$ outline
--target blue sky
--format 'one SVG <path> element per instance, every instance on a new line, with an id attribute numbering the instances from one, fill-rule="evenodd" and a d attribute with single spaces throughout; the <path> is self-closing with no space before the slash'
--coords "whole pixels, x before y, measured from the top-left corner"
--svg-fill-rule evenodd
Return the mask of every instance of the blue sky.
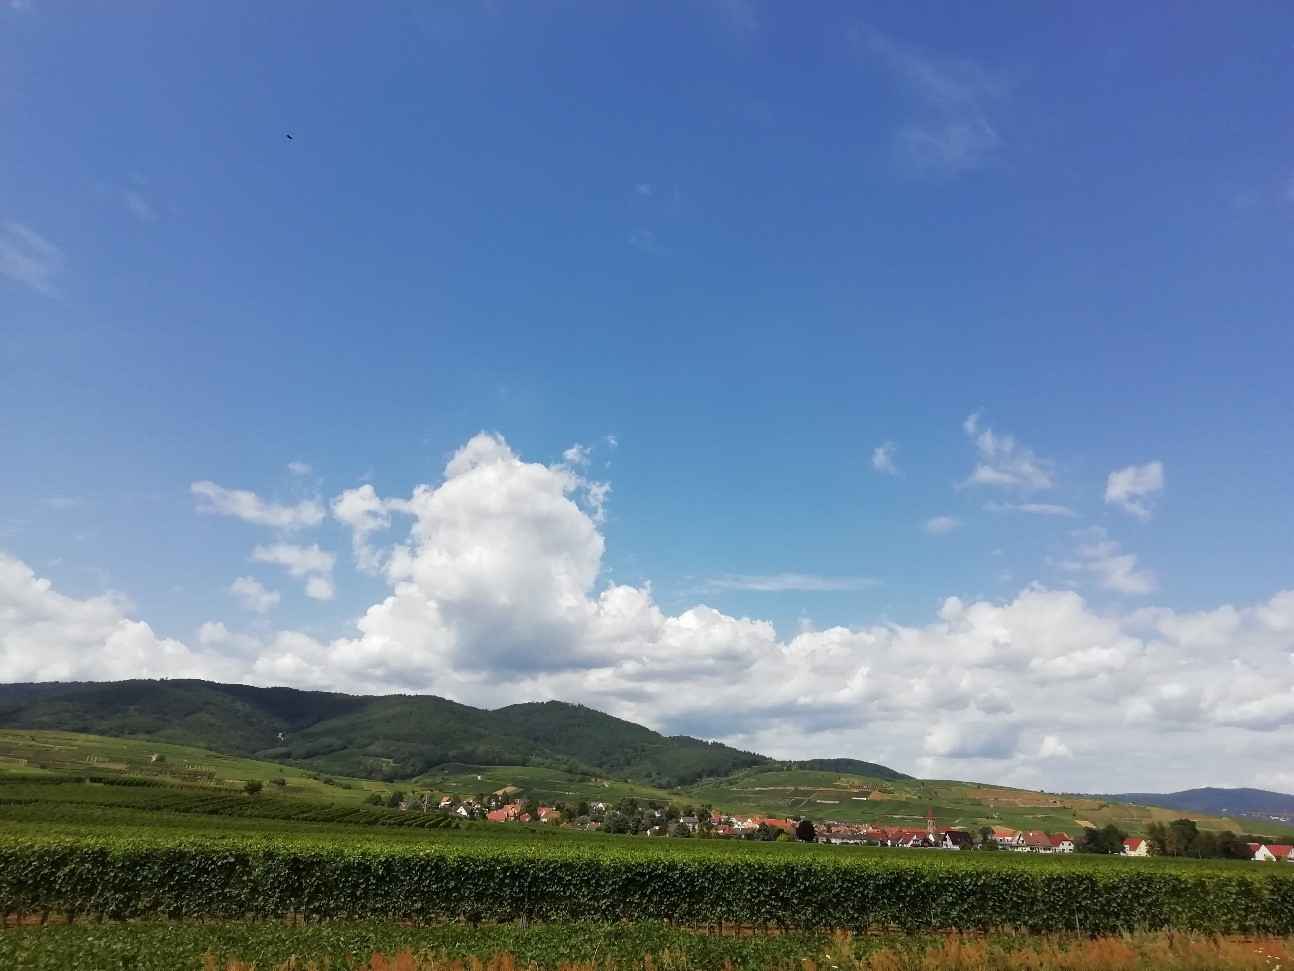
<path id="1" fill-rule="evenodd" d="M 573 443 L 590 447 L 588 462 L 565 462 L 571 499 L 603 545 L 581 597 L 619 586 L 646 591 L 669 619 L 703 603 L 728 618 L 767 621 L 783 647 L 801 631 L 927 628 L 951 598 L 1009 608 L 1030 588 L 1080 596 L 1085 612 L 1132 631 L 1156 612 L 1255 611 L 1294 584 L 1289 311 L 1294 304 L 1294 132 L 1287 126 L 1292 13 L 1277 3 L 1235 12 L 1163 4 L 1061 12 L 1026 4 L 818 6 L 808 11 L 742 0 L 672 4 L 260 5 L 72 5 L 32 0 L 0 8 L 0 362 L 0 550 L 73 604 L 103 603 L 196 652 L 201 624 L 221 623 L 245 659 L 270 657 L 285 631 L 334 645 L 400 583 L 384 550 L 378 571 L 360 569 L 333 499 L 368 482 L 385 502 L 446 481 L 445 464 L 481 430 L 503 436 L 507 460 L 557 467 Z M 785 751 L 889 747 L 905 767 L 1052 783 L 1090 778 L 1076 735 L 1021 712 L 1002 741 L 992 710 L 945 724 L 975 745 L 945 744 L 939 705 L 891 741 L 843 716 L 824 727 L 782 698 L 749 717 L 651 704 L 645 686 L 602 691 L 585 642 L 548 682 L 517 680 L 513 692 L 577 697 L 657 724 Z M 1268 614 L 1175 665 L 1246 664 L 1270 693 L 1198 698 L 1191 731 L 1239 732 L 1219 759 L 1279 742 L 1294 723 L 1294 644 Z M 321 521 L 297 531 L 207 512 L 193 482 L 247 491 L 282 508 L 318 501 Z M 5 679 L 158 673 L 148 660 L 97 669 L 93 637 L 54 669 L 32 664 L 30 630 L 11 628 Z M 446 675 L 448 647 L 434 661 L 359 683 L 449 693 L 481 704 L 504 699 Z M 317 547 L 336 564 L 291 572 L 252 550 Z M 249 612 L 229 585 L 244 576 L 280 596 L 271 608 Z M 570 640 L 520 645 L 499 671 L 519 670 Z M 319 682 L 346 687 L 357 676 L 314 657 Z M 1229 706 L 1288 706 L 1237 728 Z M 295 667 L 268 667 L 236 675 L 307 683 Z M 1111 707 L 1131 719 L 1158 702 L 1120 695 Z M 305 596 L 304 581 L 327 573 L 333 597 Z M 888 658 L 927 671 L 957 657 Z M 1061 759 L 1037 760 L 1048 736 L 1070 752 Z M 600 516 L 590 485 L 611 485 Z M 894 472 L 873 463 L 888 442 Z M 1115 471 L 1133 490 L 1108 494 Z"/>

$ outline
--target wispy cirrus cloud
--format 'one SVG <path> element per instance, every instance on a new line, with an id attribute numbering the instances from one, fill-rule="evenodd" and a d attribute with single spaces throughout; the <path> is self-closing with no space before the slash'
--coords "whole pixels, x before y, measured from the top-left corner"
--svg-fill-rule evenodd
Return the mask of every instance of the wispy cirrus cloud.
<path id="1" fill-rule="evenodd" d="M 136 218 L 142 222 L 155 222 L 157 218 L 156 209 L 140 191 L 134 188 L 123 191 L 123 201 L 128 211 Z"/>
<path id="2" fill-rule="evenodd" d="M 1157 581 L 1153 572 L 1138 565 L 1138 559 L 1135 554 L 1123 552 L 1119 543 L 1109 538 L 1107 533 L 1101 526 L 1076 531 L 1074 535 L 1078 542 L 1075 558 L 1061 564 L 1065 569 L 1094 576 L 1102 587 L 1120 593 L 1132 595 L 1147 594 L 1157 589 Z"/>
<path id="3" fill-rule="evenodd" d="M 768 575 L 746 575 L 730 574 L 706 578 L 701 586 L 705 589 L 715 591 L 796 592 L 838 592 L 863 590 L 877 585 L 879 581 L 874 578 L 859 576 L 828 576 L 790 572 Z"/>
<path id="4" fill-rule="evenodd" d="M 589 465 L 591 454 L 591 449 L 579 443 L 576 443 L 562 453 L 563 461 L 568 465 L 574 468 L 585 467 Z"/>
<path id="5" fill-rule="evenodd" d="M 198 511 L 203 513 L 230 516 L 254 524 L 289 530 L 318 525 L 324 519 L 324 506 L 317 500 L 306 500 L 293 504 L 280 504 L 268 501 L 248 490 L 228 489 L 208 480 L 191 483 L 190 492 L 199 500 Z"/>
<path id="6" fill-rule="evenodd" d="M 667 248 L 661 244 L 655 232 L 645 228 L 635 228 L 629 235 L 627 241 L 631 247 L 642 252 L 654 255 L 664 255 L 668 253 Z"/>
<path id="7" fill-rule="evenodd" d="M 739 38 L 747 38 L 759 32 L 761 22 L 758 10 L 752 0 L 710 0 L 711 6 L 721 23 L 730 33 Z"/>
<path id="8" fill-rule="evenodd" d="M 864 57 L 887 71 L 915 106 L 912 117 L 901 126 L 895 137 L 900 160 L 917 172 L 951 176 L 988 165 L 1005 142 L 990 116 L 1010 92 L 1005 79 L 972 60 L 935 53 L 896 39 L 866 24 L 853 31 L 854 48 Z"/>
<path id="9" fill-rule="evenodd" d="M 1153 461 L 1139 466 L 1133 465 L 1111 472 L 1108 477 L 1104 499 L 1106 503 L 1115 505 L 1138 518 L 1145 520 L 1151 518 L 1155 499 L 1164 487 L 1164 471 L 1161 461 Z"/>
<path id="10" fill-rule="evenodd" d="M 896 448 L 895 443 L 887 441 L 873 449 L 871 459 L 872 468 L 876 471 L 891 475 L 897 475 L 899 471 L 894 459 Z"/>
<path id="11" fill-rule="evenodd" d="M 85 497 L 77 496 L 49 496 L 41 499 L 42 504 L 53 510 L 64 511 L 83 508 L 88 505 L 88 501 Z"/>
<path id="12" fill-rule="evenodd" d="M 953 516 L 945 515 L 940 515 L 929 519 L 922 525 L 925 532 L 931 535 L 942 535 L 951 532 L 960 526 L 960 521 Z"/>
<path id="13" fill-rule="evenodd" d="M 1071 518 L 1076 518 L 1077 514 L 1072 508 L 1061 504 L 1045 503 L 1031 503 L 991 502 L 984 505 L 987 510 L 993 512 L 1021 512 L 1036 515 Z"/>
<path id="14" fill-rule="evenodd" d="M 1014 488 L 1024 490 L 1036 490 L 1050 488 L 1054 483 L 1051 462 L 1036 455 L 1009 434 L 999 434 L 980 422 L 980 417 L 977 413 L 969 416 L 963 421 L 963 430 L 974 444 L 978 454 L 978 462 L 963 486 L 975 485 Z"/>
<path id="15" fill-rule="evenodd" d="M 0 274 L 44 294 L 55 293 L 54 279 L 63 267 L 64 259 L 60 248 L 30 228 L 11 219 L 0 226 Z"/>

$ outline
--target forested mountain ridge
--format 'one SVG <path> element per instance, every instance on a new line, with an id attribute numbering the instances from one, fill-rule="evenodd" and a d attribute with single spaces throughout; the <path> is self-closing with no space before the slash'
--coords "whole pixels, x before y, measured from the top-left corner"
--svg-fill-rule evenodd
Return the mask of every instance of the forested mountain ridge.
<path id="1" fill-rule="evenodd" d="M 1226 788 L 1204 787 L 1169 793 L 1127 793 L 1108 795 L 1103 798 L 1125 802 L 1154 805 L 1212 814 L 1287 818 L 1294 817 L 1294 795 L 1255 788 Z"/>
<path id="2" fill-rule="evenodd" d="M 428 695 L 355 696 L 340 693 L 213 683 L 199 680 L 134 680 L 98 683 L 0 684 L 0 727 L 71 731 L 119 737 L 150 738 L 299 765 L 327 773 L 390 779 L 412 778 L 440 764 L 543 765 L 671 787 L 771 762 L 766 756 L 684 736 L 665 736 L 647 728 L 580 705 L 552 701 L 514 705 L 491 711 Z"/>

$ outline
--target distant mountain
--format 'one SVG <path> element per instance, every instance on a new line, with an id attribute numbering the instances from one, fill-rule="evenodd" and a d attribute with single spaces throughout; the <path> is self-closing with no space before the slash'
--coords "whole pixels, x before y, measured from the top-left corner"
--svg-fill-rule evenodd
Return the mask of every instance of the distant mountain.
<path id="1" fill-rule="evenodd" d="M 1108 795 L 1101 797 L 1114 801 L 1152 805 L 1219 816 L 1252 816 L 1289 818 L 1294 817 L 1294 795 L 1252 788 L 1226 788 L 1204 787 L 1169 793 L 1128 793 Z"/>
<path id="2" fill-rule="evenodd" d="M 321 772 L 387 779 L 409 779 L 441 764 L 539 765 L 672 787 L 772 762 L 768 757 L 685 736 L 668 736 L 583 706 L 559 702 L 518 704 L 490 712 L 434 696 L 361 696 L 284 688 L 265 688 L 190 680 L 135 680 L 105 683 L 0 684 L 0 727 L 57 730 L 175 742 L 227 753 L 291 763 Z M 894 770 L 845 759 L 873 775 Z"/>

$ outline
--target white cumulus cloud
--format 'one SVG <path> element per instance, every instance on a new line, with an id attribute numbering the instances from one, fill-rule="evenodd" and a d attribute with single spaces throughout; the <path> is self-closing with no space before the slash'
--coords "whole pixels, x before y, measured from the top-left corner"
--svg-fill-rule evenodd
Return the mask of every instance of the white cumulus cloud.
<path id="1" fill-rule="evenodd" d="M 156 634 L 116 598 L 68 598 L 13 558 L 0 557 L 0 679 L 185 675 L 367 692 L 430 692 L 480 706 L 556 698 L 580 702 L 671 732 L 716 738 L 785 758 L 847 753 L 939 777 L 1031 782 L 1073 790 L 1261 784 L 1285 755 L 1294 721 L 1294 591 L 1286 590 L 1249 604 L 1221 604 L 1199 612 L 1155 608 L 1096 610 L 1076 591 L 1029 586 L 1003 600 L 946 597 L 929 617 L 914 623 L 875 622 L 781 633 L 765 618 L 730 615 L 702 602 L 671 611 L 658 604 L 649 585 L 614 583 L 604 572 L 605 540 L 583 496 L 588 487 L 565 465 L 525 461 L 498 435 L 475 436 L 448 461 L 443 478 L 402 496 L 368 495 L 360 505 L 388 513 L 396 535 L 380 560 L 387 589 L 340 637 L 320 638 L 295 630 L 250 634 L 219 620 L 201 628 L 193 646 Z M 1091 564 L 1125 556 L 1100 533 L 1080 536 Z M 1083 566 L 1092 576 L 1125 584 L 1141 570 L 1131 567 Z M 330 577 L 303 564 L 323 561 L 275 555 L 275 563 L 291 559 L 309 580 Z M 808 585 L 807 575 L 784 575 L 770 583 Z M 1136 754 L 1112 761 L 1110 751 Z"/>
<path id="2" fill-rule="evenodd" d="M 281 596 L 278 592 L 267 589 L 261 582 L 254 578 L 245 576 L 236 578 L 229 587 L 229 593 L 237 598 L 246 609 L 259 613 L 265 613 L 277 606 L 280 602 Z"/>
<path id="3" fill-rule="evenodd" d="M 376 573 L 383 559 L 383 552 L 370 546 L 370 540 L 373 535 L 389 528 L 391 522 L 389 505 L 379 498 L 372 484 L 365 484 L 357 488 L 346 490 L 332 500 L 331 510 L 335 518 L 350 527 L 356 564 L 365 572 Z"/>
<path id="4" fill-rule="evenodd" d="M 0 682 L 16 682 L 144 677 L 220 677 L 230 675 L 233 667 L 220 658 L 197 653 L 179 641 L 157 635 L 147 623 L 130 618 L 127 603 L 112 595 L 80 599 L 58 593 L 48 579 L 38 577 L 26 564 L 0 551 Z"/>
<path id="5" fill-rule="evenodd" d="M 253 550 L 251 556 L 254 561 L 282 566 L 294 577 L 301 577 L 313 574 L 330 574 L 335 564 L 335 554 L 323 550 L 316 544 L 306 546 L 284 543 L 277 543 L 268 545 L 258 545 Z"/>
<path id="6" fill-rule="evenodd" d="M 312 575 L 307 578 L 304 590 L 307 597 L 317 600 L 332 600 L 335 595 L 335 586 L 331 577 L 322 575 Z"/>
<path id="7" fill-rule="evenodd" d="M 322 549 L 316 544 L 305 546 L 286 543 L 277 543 L 268 545 L 257 545 L 250 556 L 254 561 L 282 566 L 292 576 L 306 579 L 305 590 L 307 596 L 319 600 L 331 600 L 335 592 L 331 574 L 335 563 L 335 554 Z"/>

